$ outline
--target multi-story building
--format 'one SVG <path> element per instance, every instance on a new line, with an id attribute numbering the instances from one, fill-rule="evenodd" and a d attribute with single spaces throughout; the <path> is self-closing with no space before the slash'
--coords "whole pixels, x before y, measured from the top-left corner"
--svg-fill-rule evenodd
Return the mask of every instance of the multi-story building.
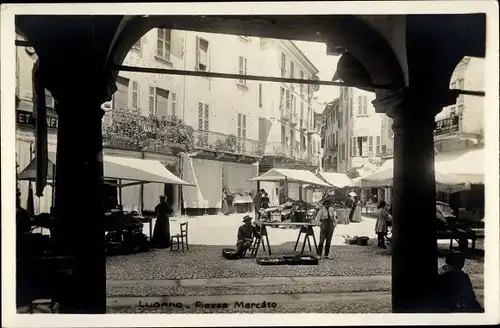
<path id="1" fill-rule="evenodd" d="M 320 139 L 314 126 L 314 92 L 319 89 L 312 84 L 274 83 L 259 83 L 259 140 L 265 146 L 264 155 L 259 165 L 259 172 L 263 173 L 272 168 L 292 168 L 314 170 L 318 168 L 319 164 L 318 148 L 320 147 Z M 292 41 L 260 38 L 259 69 L 262 75 L 275 76 L 308 80 L 317 79 L 318 70 Z M 281 187 L 272 183 L 261 183 L 261 187 L 268 191 L 272 203 L 277 203 L 284 195 Z M 288 195 L 292 198 L 298 199 L 302 189 L 297 185 L 290 185 L 288 189 Z"/>
<path id="2" fill-rule="evenodd" d="M 375 112 L 372 102 L 375 96 L 371 93 L 358 89 L 346 87 L 342 87 L 340 91 L 340 96 L 332 102 L 326 106 L 324 114 L 326 122 L 325 131 L 325 142 L 324 159 L 325 171 L 345 173 L 353 177 L 359 175 L 365 175 L 375 170 L 381 164 L 381 127 L 382 115 Z"/>
<path id="3" fill-rule="evenodd" d="M 106 112 L 102 129 L 106 131 L 125 114 L 177 118 L 194 129 L 194 152 L 188 156 L 174 147 L 151 144 L 140 146 L 115 133 L 104 133 L 104 155 L 160 160 L 169 170 L 197 186 L 179 188 L 157 184 L 148 184 L 141 188 L 132 186 L 123 190 L 124 203 L 134 207 L 142 201 L 145 209 L 153 208 L 159 194 L 167 193 L 174 208 L 209 213 L 221 208 L 223 187 L 232 192 L 252 193 L 256 191 L 257 184 L 248 180 L 259 174 L 257 163 L 261 160 L 261 171 L 280 165 L 296 167 L 314 169 L 319 166 L 319 137 L 314 127 L 313 93 L 314 89 L 311 85 L 289 84 L 192 76 L 126 72 L 120 72 L 116 82 L 117 90 L 111 101 L 102 106 Z M 124 65 L 204 72 L 219 72 L 246 75 L 281 76 L 315 80 L 318 70 L 293 42 L 278 40 L 164 29 L 153 29 L 147 33 L 132 47 L 124 61 Z M 34 55 L 18 47 L 18 82 L 19 108 L 18 117 L 25 122 L 32 111 L 31 96 L 31 73 Z M 54 118 L 54 129 L 57 124 L 57 115 L 51 110 L 54 100 L 48 95 L 49 118 Z M 29 163 L 29 152 L 20 152 L 28 156 L 20 165 L 21 169 Z M 32 125 L 27 130 L 31 141 L 21 147 L 32 144 Z M 55 139 L 50 134 L 49 139 L 55 152 Z M 273 193 L 276 197 L 270 195 L 272 200 L 278 200 L 277 193 Z M 230 56 L 226 50 L 233 49 Z M 270 185 L 269 190 L 277 190 Z"/>
<path id="4" fill-rule="evenodd" d="M 436 117 L 436 129 L 434 134 L 436 157 L 435 156 L 436 166 L 448 172 L 460 175 L 466 179 L 468 175 L 480 175 L 484 167 L 484 98 L 464 95 L 459 95 L 455 104 L 445 107 Z M 484 59 L 465 57 L 457 66 L 450 80 L 450 89 L 473 90 L 473 91 L 484 90 Z M 452 194 L 451 201 L 470 208 L 482 208 L 484 200 L 484 187 L 473 185 L 471 191 Z M 393 121 L 384 114 L 382 128 L 382 151 L 385 161 L 383 165 L 388 167 L 392 165 L 394 135 L 391 126 Z"/>

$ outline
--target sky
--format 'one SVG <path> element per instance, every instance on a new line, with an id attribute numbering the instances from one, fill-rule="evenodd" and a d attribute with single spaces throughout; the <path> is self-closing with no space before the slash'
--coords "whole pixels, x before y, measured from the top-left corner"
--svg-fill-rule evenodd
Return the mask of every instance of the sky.
<path id="1" fill-rule="evenodd" d="M 326 56 L 326 44 L 322 43 L 299 41 L 294 41 L 296 44 L 309 59 L 319 70 L 319 76 L 320 80 L 332 81 L 331 80 L 336 69 L 337 63 L 341 56 Z M 316 94 L 319 102 L 330 102 L 339 95 L 339 87 L 321 85 L 319 90 Z"/>

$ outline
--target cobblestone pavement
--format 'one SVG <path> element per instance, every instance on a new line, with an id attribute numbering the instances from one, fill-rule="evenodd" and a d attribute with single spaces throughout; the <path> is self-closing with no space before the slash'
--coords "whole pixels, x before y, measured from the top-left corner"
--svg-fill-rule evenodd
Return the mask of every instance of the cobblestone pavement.
<path id="1" fill-rule="evenodd" d="M 152 280 L 175 279 L 225 278 L 238 277 L 287 277 L 310 276 L 356 276 L 391 275 L 391 257 L 388 252 L 371 246 L 364 247 L 355 245 L 333 246 L 330 253 L 331 259 L 321 261 L 319 265 L 313 266 L 259 266 L 254 259 L 228 260 L 221 257 L 221 249 L 229 246 L 193 245 L 184 253 L 172 252 L 164 249 L 129 255 L 107 257 L 107 280 Z M 465 269 L 466 273 L 483 274 L 483 262 L 478 260 L 468 260 Z M 286 254 L 293 250 L 294 242 L 289 242 L 284 244 L 272 246 L 273 254 Z M 444 258 L 439 258 L 439 265 L 444 264 Z M 264 255 L 261 251 L 259 255 Z"/>

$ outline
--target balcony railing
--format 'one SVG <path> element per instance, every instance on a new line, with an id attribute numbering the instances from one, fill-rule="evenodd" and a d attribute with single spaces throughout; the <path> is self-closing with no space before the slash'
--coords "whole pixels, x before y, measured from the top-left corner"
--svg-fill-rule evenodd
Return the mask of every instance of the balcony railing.
<path id="1" fill-rule="evenodd" d="M 267 143 L 264 155 L 269 156 L 278 156 L 305 162 L 315 165 L 319 165 L 320 159 L 319 154 L 309 154 L 308 149 L 301 149 L 298 145 L 294 147 L 290 145 L 285 143 L 275 142 Z"/>
<path id="2" fill-rule="evenodd" d="M 290 119 L 291 114 L 290 109 L 283 106 L 281 106 L 280 109 L 280 116 L 282 121 L 288 122 Z"/>
<path id="3" fill-rule="evenodd" d="M 436 127 L 434 131 L 434 136 L 440 136 L 452 133 L 460 132 L 460 128 L 461 114 L 459 115 L 453 115 L 446 118 L 442 119 L 436 121 Z"/>
<path id="4" fill-rule="evenodd" d="M 230 135 L 208 131 L 197 130 L 193 133 L 195 142 L 195 146 L 204 149 L 215 151 L 227 152 L 232 153 L 249 156 L 262 156 L 264 147 L 262 143 L 259 141 L 238 137 L 234 135 Z"/>

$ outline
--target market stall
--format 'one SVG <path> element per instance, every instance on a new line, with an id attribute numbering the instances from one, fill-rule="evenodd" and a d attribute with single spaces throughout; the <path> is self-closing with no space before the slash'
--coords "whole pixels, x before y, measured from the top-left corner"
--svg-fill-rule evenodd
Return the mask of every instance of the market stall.
<path id="1" fill-rule="evenodd" d="M 126 187 L 151 183 L 157 183 L 187 186 L 192 186 L 192 185 L 175 176 L 158 161 L 141 159 L 110 156 L 103 156 L 104 179 L 104 183 L 118 188 L 118 197 L 115 209 L 110 209 L 105 213 L 106 221 L 106 232 L 112 232 L 112 235 L 117 235 L 117 240 L 123 240 L 123 233 L 132 239 L 143 240 L 142 231 L 143 223 L 149 223 L 149 228 L 150 236 L 152 236 L 152 217 L 142 217 L 142 211 L 132 210 L 127 213 L 123 211 L 122 196 L 122 189 Z M 36 180 L 36 157 L 19 175 L 19 179 L 24 180 Z M 49 168 L 48 180 L 54 181 L 56 169 L 56 154 L 49 152 L 48 156 Z M 140 229 L 141 235 L 137 236 Z"/>
<path id="2" fill-rule="evenodd" d="M 306 186 L 313 186 L 330 188 L 333 186 L 323 181 L 310 171 L 305 170 L 283 169 L 270 169 L 269 171 L 257 177 L 250 179 L 250 181 L 280 182 L 284 182 L 285 194 L 285 198 L 287 201 L 279 206 L 269 209 L 269 211 L 273 211 L 267 215 L 270 217 L 281 217 L 280 221 L 293 220 L 294 218 L 294 212 L 297 210 L 305 213 L 298 215 L 302 218 L 303 215 L 305 217 L 308 209 L 307 206 L 297 206 L 300 204 L 289 198 L 288 189 L 288 184 L 294 183 L 300 185 L 302 190 Z M 302 201 L 302 196 L 300 193 L 298 202 Z"/>

